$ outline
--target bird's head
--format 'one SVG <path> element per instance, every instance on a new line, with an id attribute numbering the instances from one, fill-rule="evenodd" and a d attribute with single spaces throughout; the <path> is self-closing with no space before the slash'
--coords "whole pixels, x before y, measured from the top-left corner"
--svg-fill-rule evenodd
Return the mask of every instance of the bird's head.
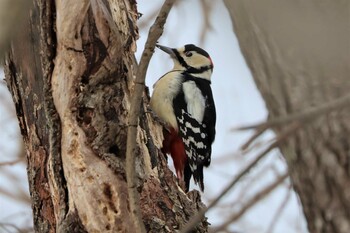
<path id="1" fill-rule="evenodd" d="M 174 69 L 178 70 L 182 70 L 188 72 L 193 76 L 210 80 L 214 65 L 208 53 L 204 50 L 192 44 L 188 44 L 183 47 L 177 49 L 175 48 L 171 48 L 156 44 L 157 47 L 170 55 L 174 62 Z"/>

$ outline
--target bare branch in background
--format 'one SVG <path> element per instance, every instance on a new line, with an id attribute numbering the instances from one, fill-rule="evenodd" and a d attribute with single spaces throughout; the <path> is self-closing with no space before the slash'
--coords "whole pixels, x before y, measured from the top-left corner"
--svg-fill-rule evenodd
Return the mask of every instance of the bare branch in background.
<path id="1" fill-rule="evenodd" d="M 8 223 L 4 223 L 0 222 L 0 230 L 1 228 L 6 232 L 13 232 L 8 229 L 8 228 L 12 228 L 16 230 L 16 231 L 21 233 L 22 232 L 21 229 L 16 226 L 16 225 Z"/>
<path id="2" fill-rule="evenodd" d="M 233 179 L 229 185 L 209 204 L 207 208 L 204 208 L 200 211 L 192 218 L 190 220 L 186 225 L 181 231 L 181 233 L 186 233 L 191 231 L 201 220 L 204 216 L 206 212 L 207 212 L 212 208 L 217 205 L 217 204 L 221 199 L 224 196 L 237 184 L 239 180 L 247 174 L 253 167 L 273 149 L 280 145 L 280 143 L 287 139 L 290 135 L 294 134 L 301 126 L 300 124 L 290 124 L 288 128 L 283 131 L 277 136 L 275 141 L 266 149 L 262 152 L 244 169 L 237 175 L 235 179 Z"/>
<path id="3" fill-rule="evenodd" d="M 213 27 L 211 23 L 211 14 L 215 1 L 207 0 L 200 0 L 199 2 L 201 9 L 202 24 L 202 26 L 199 37 L 199 44 L 204 44 L 204 42 L 209 31 L 213 30 Z M 158 9 L 156 7 L 150 14 L 146 15 L 142 15 L 142 16 L 138 25 L 140 29 L 144 28 L 148 27 L 148 26 L 152 20 L 156 17 L 158 13 Z M 182 3 L 182 1 L 178 1 L 174 3 L 174 7 L 176 7 Z"/>
<path id="4" fill-rule="evenodd" d="M 276 170 L 275 165 L 276 164 L 269 164 L 265 166 L 260 166 L 260 169 L 256 172 L 254 172 L 254 176 L 246 177 L 244 181 L 242 180 L 238 189 L 236 192 L 235 199 L 233 199 L 228 202 L 223 203 L 219 203 L 216 207 L 216 209 L 220 209 L 219 217 L 220 216 L 225 216 L 225 219 L 227 216 L 231 216 L 233 210 L 242 204 L 242 200 L 246 200 L 247 195 L 251 190 L 253 185 L 259 185 L 259 183 L 263 182 L 263 179 L 266 179 L 265 174 L 270 172 L 271 170 L 274 174 L 276 178 L 277 177 L 282 173 Z M 290 184 L 286 184 L 288 192 L 286 193 L 291 193 L 291 186 Z M 210 198 L 207 202 L 211 202 Z"/>
<path id="5" fill-rule="evenodd" d="M 242 155 L 243 157 L 249 153 L 252 153 L 253 151 L 257 151 L 262 149 L 268 145 L 273 142 L 274 138 L 270 139 L 266 139 L 258 141 L 252 141 L 253 145 L 249 145 L 249 147 L 242 148 L 243 147 L 242 145 L 240 150 L 234 152 L 219 156 L 215 159 L 215 163 L 218 164 L 223 164 L 233 160 L 240 160 Z M 248 143 L 247 142 L 251 140 L 250 137 L 244 144 L 244 145 Z"/>
<path id="6" fill-rule="evenodd" d="M 33 232 L 33 228 L 20 228 L 13 224 L 0 222 L 0 229 L 4 230 L 0 232 L 3 232 L 10 233 L 14 232 L 13 229 L 18 233 L 26 233 Z"/>
<path id="7" fill-rule="evenodd" d="M 204 0 L 200 1 L 202 12 L 203 17 L 203 21 L 201 33 L 199 39 L 200 37 L 200 44 L 203 44 L 207 35 L 209 31 L 213 29 L 211 24 L 210 17 L 211 12 L 213 4 L 215 4 L 215 2 L 211 0 Z"/>
<path id="8" fill-rule="evenodd" d="M 3 140 L 0 146 L 0 174 L 2 181 L 4 181 L 0 187 L 0 198 L 8 198 L 17 203 L 27 205 L 27 210 L 30 210 L 30 205 L 31 203 L 28 191 L 27 189 L 23 187 L 23 179 L 27 181 L 26 176 L 22 176 L 18 174 L 18 170 L 12 167 L 19 164 L 24 164 L 25 160 L 24 155 L 23 143 L 18 130 L 13 132 L 13 127 L 19 127 L 15 123 L 12 128 L 12 123 L 17 122 L 15 110 L 10 94 L 7 88 L 6 83 L 1 76 L 0 85 L 0 112 L 2 113 L 0 119 L 0 125 L 7 127 L 2 127 L 0 136 Z M 0 225 L 1 232 L 29 232 L 28 230 L 24 230 L 11 223 L 5 223 L 5 219 L 1 219 L 2 223 Z M 4 145 L 7 145 L 9 140 L 13 140 L 16 144 L 16 150 L 10 150 Z M 9 182 L 12 185 L 4 185 Z M 33 231 L 31 227 L 29 231 Z M 1 51 L 4 48 L 0 48 Z M 0 11 L 4 9 L 0 9 Z"/>
<path id="9" fill-rule="evenodd" d="M 350 105 L 350 95 L 345 96 L 329 102 L 320 106 L 314 107 L 306 110 L 306 111 L 294 114 L 288 115 L 284 117 L 270 120 L 270 121 L 249 125 L 236 128 L 232 129 L 233 131 L 242 130 L 246 130 L 255 129 L 255 132 L 241 147 L 242 150 L 246 150 L 252 143 L 268 129 L 274 127 L 279 127 L 287 124 L 293 122 L 297 122 L 304 123 L 317 118 L 318 117 L 336 110 L 338 110 L 347 106 Z"/>
<path id="10" fill-rule="evenodd" d="M 292 188 L 290 184 L 290 187 L 287 192 L 285 197 L 281 204 L 277 210 L 270 224 L 270 225 L 267 230 L 266 233 L 270 233 L 273 232 L 275 226 L 278 221 L 278 220 L 282 215 L 282 213 L 286 206 L 289 200 L 292 193 Z"/>
<path id="11" fill-rule="evenodd" d="M 10 187 L 6 187 L 4 188 L 0 187 L 0 194 L 8 197 L 16 201 L 24 203 L 30 205 L 31 201 L 29 195 L 28 190 L 23 189 L 22 184 L 21 186 L 23 177 L 14 172 L 10 172 L 9 170 L 5 169 L 3 169 L 7 167 L 0 167 L 1 168 L 1 174 L 2 178 L 7 180 L 13 185 Z"/>
<path id="12" fill-rule="evenodd" d="M 263 167 L 258 171 L 255 173 L 253 177 L 249 177 L 249 181 L 247 182 L 242 182 L 241 187 L 237 195 L 237 198 L 231 202 L 231 210 L 236 204 L 240 205 L 241 200 L 245 200 L 247 193 L 249 193 L 249 189 L 254 185 L 262 182 L 262 178 L 267 172 L 272 170 L 272 164 L 270 164 L 268 165 Z M 278 176 L 279 174 L 279 173 L 275 175 Z"/>
<path id="13" fill-rule="evenodd" d="M 143 53 L 142 54 L 135 81 L 133 97 L 131 101 L 129 116 L 127 139 L 126 162 L 126 167 L 128 190 L 131 213 L 132 213 L 133 219 L 137 232 L 144 232 L 146 231 L 142 220 L 139 205 L 139 196 L 136 183 L 136 172 L 135 165 L 137 146 L 136 140 L 137 136 L 137 130 L 140 112 L 140 108 L 145 86 L 145 78 L 148 66 L 156 44 L 163 32 L 163 28 L 170 10 L 176 0 L 166 0 L 163 5 L 158 16 L 150 29 Z"/>
<path id="14" fill-rule="evenodd" d="M 316 119 L 318 117 L 336 110 L 346 107 L 350 105 L 350 95 L 347 95 L 340 98 L 331 101 L 322 105 L 310 108 L 305 111 L 298 113 L 292 114 L 281 118 L 273 119 L 269 121 L 251 125 L 240 127 L 233 130 L 243 130 L 256 129 L 265 130 L 268 128 L 281 126 L 285 124 L 297 121 L 301 123 L 307 122 L 307 121 Z"/>
<path id="15" fill-rule="evenodd" d="M 238 219 L 248 210 L 258 202 L 264 198 L 270 193 L 278 187 L 288 176 L 288 172 L 283 175 L 279 177 L 272 183 L 259 192 L 253 197 L 249 199 L 245 205 L 238 211 L 234 214 L 225 222 L 220 226 L 216 228 L 211 231 L 213 233 L 219 232 L 226 229 L 229 225 L 230 224 Z"/>
<path id="16" fill-rule="evenodd" d="M 265 1 L 225 0 L 242 53 L 250 69 L 256 85 L 266 104 L 266 108 L 269 113 L 268 122 L 242 127 L 242 129 L 255 129 L 263 125 L 270 127 L 277 132 L 283 129 L 287 123 L 295 122 L 305 126 L 298 133 L 290 137 L 287 143 L 283 143 L 279 147 L 286 160 L 295 189 L 299 195 L 307 222 L 307 227 L 310 232 L 337 232 L 348 233 L 350 228 L 350 203 L 347 199 L 350 195 L 349 176 L 349 166 L 350 100 L 349 91 L 350 87 L 349 76 L 349 37 L 343 32 L 349 32 L 349 1 Z"/>
<path id="17" fill-rule="evenodd" d="M 245 143 L 241 146 L 241 150 L 247 150 L 253 142 L 265 132 L 268 128 L 266 127 L 258 127 L 253 135 L 248 139 L 246 143 Z"/>
<path id="18" fill-rule="evenodd" d="M 15 165 L 16 164 L 24 161 L 24 158 L 22 157 L 13 161 L 4 162 L 0 162 L 0 166 L 6 166 Z"/>
<path id="19" fill-rule="evenodd" d="M 9 201 L 25 206 L 25 216 L 31 219 L 31 213 L 30 209 L 31 202 L 27 187 L 22 184 L 28 180 L 25 174 L 18 173 L 18 166 L 25 171 L 25 166 L 21 166 L 25 164 L 24 145 L 18 128 L 15 110 L 10 94 L 7 88 L 6 83 L 2 76 L 0 78 L 0 110 L 1 114 L 0 119 L 0 125 L 1 129 L 0 136 L 2 140 L 0 144 L 0 174 L 1 178 L 0 197 L 4 202 L 8 197 Z M 0 219 L 0 232 L 33 232 L 33 227 L 23 228 L 19 227 L 17 222 L 23 219 L 23 216 L 12 216 L 11 217 Z M 9 149 L 8 145 L 15 142 L 15 146 Z M 2 206 L 2 214 L 9 213 L 4 211 L 5 206 Z M 16 219 L 16 222 L 12 221 L 12 223 L 5 221 Z M 32 226 L 29 222 L 27 226 Z M 15 126 L 17 130 L 13 130 Z M 4 9 L 0 9 L 0 11 Z M 10 184 L 12 185 L 5 185 Z"/>

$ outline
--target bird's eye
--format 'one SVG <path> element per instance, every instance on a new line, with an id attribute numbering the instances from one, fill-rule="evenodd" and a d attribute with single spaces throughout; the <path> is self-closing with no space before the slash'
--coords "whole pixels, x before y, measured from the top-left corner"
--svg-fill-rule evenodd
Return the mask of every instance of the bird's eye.
<path id="1" fill-rule="evenodd" d="M 193 55 L 192 52 L 187 52 L 184 54 L 188 57 L 191 57 Z"/>

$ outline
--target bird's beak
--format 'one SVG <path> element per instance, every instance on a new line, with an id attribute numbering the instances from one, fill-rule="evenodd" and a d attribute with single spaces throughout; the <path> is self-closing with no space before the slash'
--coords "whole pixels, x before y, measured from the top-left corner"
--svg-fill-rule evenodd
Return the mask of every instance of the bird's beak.
<path id="1" fill-rule="evenodd" d="M 175 53 L 174 54 L 173 49 L 168 47 L 157 44 L 156 43 L 156 47 L 157 47 L 167 53 L 173 58 L 176 58 Z"/>

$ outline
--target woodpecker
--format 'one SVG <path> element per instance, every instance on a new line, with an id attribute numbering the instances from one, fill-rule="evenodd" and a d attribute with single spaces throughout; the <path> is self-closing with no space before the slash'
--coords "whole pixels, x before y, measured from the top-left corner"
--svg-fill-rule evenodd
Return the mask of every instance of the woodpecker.
<path id="1" fill-rule="evenodd" d="M 161 120 L 165 123 L 165 127 L 163 131 L 164 137 L 162 152 L 171 155 L 178 179 L 185 184 L 185 191 L 188 192 L 191 177 L 193 176 L 196 185 L 198 184 L 202 192 L 204 191 L 203 172 L 203 167 L 209 167 L 211 160 L 211 147 L 215 137 L 216 112 L 215 105 L 211 88 L 211 76 L 213 69 L 213 63 L 208 53 L 204 50 L 192 44 L 188 44 L 183 47 L 176 49 L 158 45 L 155 46 L 169 54 L 174 63 L 173 69 L 162 76 L 155 84 L 150 103 L 150 107 Z"/>

